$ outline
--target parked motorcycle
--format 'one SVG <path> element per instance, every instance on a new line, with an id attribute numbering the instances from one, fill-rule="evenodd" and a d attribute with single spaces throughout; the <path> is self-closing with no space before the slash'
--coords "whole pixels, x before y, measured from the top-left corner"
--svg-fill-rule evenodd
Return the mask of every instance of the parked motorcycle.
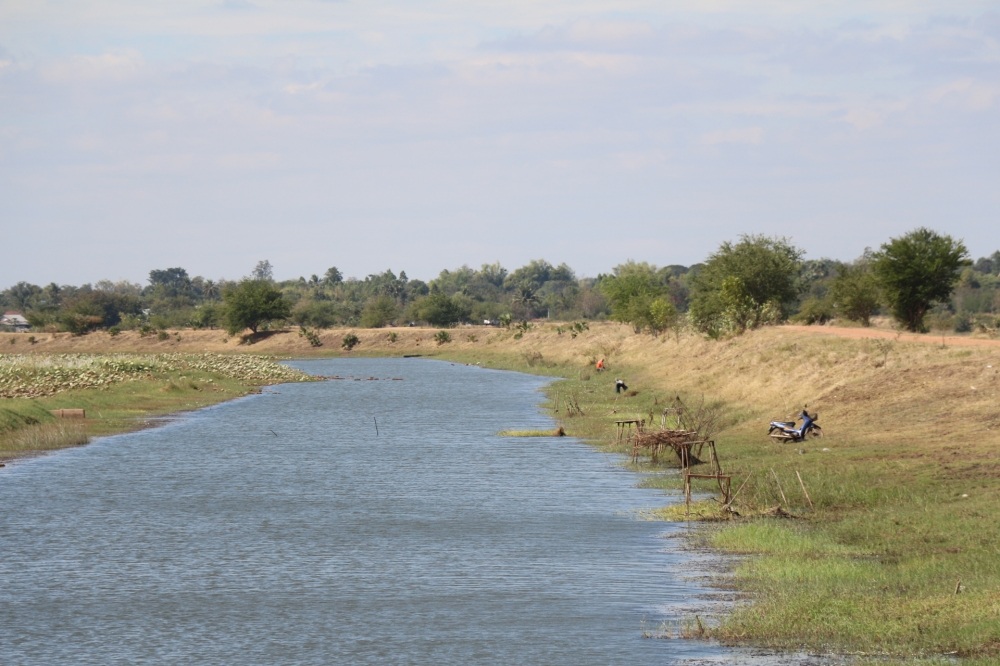
<path id="1" fill-rule="evenodd" d="M 773 439 L 780 441 L 800 442 L 809 437 L 822 437 L 822 429 L 818 422 L 818 412 L 810 415 L 804 408 L 796 421 L 770 421 L 768 435 Z M 796 427 L 798 420 L 802 421 L 800 426 Z"/>

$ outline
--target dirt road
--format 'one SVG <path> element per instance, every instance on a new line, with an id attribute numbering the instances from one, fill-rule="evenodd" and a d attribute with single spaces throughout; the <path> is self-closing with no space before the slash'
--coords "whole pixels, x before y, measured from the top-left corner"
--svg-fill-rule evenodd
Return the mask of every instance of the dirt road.
<path id="1" fill-rule="evenodd" d="M 901 342 L 912 342 L 947 346 L 988 347 L 1000 348 L 1000 339 L 987 338 L 953 335 L 927 334 L 917 334 L 881 328 L 791 325 L 782 325 L 782 329 L 809 334 L 826 335 L 855 339 L 876 338 L 897 340 Z"/>

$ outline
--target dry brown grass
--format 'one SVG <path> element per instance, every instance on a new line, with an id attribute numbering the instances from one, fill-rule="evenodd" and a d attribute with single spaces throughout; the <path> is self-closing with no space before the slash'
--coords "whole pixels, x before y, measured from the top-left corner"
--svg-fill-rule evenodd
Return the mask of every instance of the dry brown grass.
<path id="1" fill-rule="evenodd" d="M 1000 412 L 995 408 L 1000 387 L 1000 341 L 952 337 L 942 346 L 940 336 L 902 336 L 890 330 L 792 326 L 765 328 L 728 341 L 709 341 L 693 335 L 654 337 L 634 334 L 629 327 L 609 323 L 592 325 L 574 339 L 555 324 L 540 323 L 517 339 L 512 331 L 482 327 L 453 330 L 452 341 L 440 346 L 433 337 L 437 329 L 414 328 L 372 329 L 332 329 L 317 331 L 323 346 L 313 347 L 294 329 L 274 332 L 248 344 L 219 330 L 173 330 L 165 341 L 129 330 L 113 337 L 103 331 L 79 337 L 64 333 L 35 333 L 36 344 L 28 344 L 26 334 L 0 334 L 0 353 L 127 352 L 247 352 L 291 357 L 414 354 L 453 356 L 511 366 L 531 366 L 532 370 L 594 375 L 593 364 L 599 357 L 607 359 L 606 377 L 624 375 L 631 387 L 668 393 L 703 394 L 725 402 L 756 420 L 793 416 L 807 403 L 811 412 L 819 410 L 826 432 L 845 431 L 878 441 L 899 441 L 901 436 L 934 447 L 937 437 L 961 440 L 978 447 L 996 443 Z M 355 332 L 361 342 L 349 353 L 340 348 L 344 334 Z"/>
<path id="2" fill-rule="evenodd" d="M 250 343 L 216 330 L 173 330 L 165 340 L 128 331 L 113 337 L 103 331 L 80 337 L 62 333 L 35 333 L 36 344 L 28 344 L 26 334 L 0 334 L 0 350 L 7 353 L 186 352 L 258 353 L 290 357 L 422 354 L 578 378 L 623 376 L 631 388 L 663 395 L 703 396 L 725 403 L 738 418 L 728 434 L 752 434 L 773 418 L 791 418 L 805 405 L 819 414 L 828 442 L 865 457 L 910 459 L 921 457 L 947 466 L 959 458 L 987 475 L 996 475 L 1000 446 L 1000 340 L 950 337 L 904 335 L 884 329 L 783 326 L 766 328 L 726 341 L 711 341 L 692 335 L 653 337 L 634 334 L 628 326 L 597 322 L 574 338 L 555 323 L 538 323 L 519 337 L 514 331 L 484 327 L 454 328 L 449 343 L 437 344 L 434 328 L 332 329 L 318 331 L 322 346 L 314 347 L 294 329 L 272 332 Z M 353 331 L 361 341 L 349 353 L 340 347 L 344 336 Z M 593 363 L 605 357 L 608 369 L 598 376 Z"/>

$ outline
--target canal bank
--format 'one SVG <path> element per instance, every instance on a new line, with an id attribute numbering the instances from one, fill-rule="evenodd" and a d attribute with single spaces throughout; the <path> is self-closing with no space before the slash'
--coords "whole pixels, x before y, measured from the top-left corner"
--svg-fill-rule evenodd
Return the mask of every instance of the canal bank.
<path id="1" fill-rule="evenodd" d="M 717 436 L 722 463 L 742 489 L 735 506 L 742 519 L 704 530 L 714 548 L 751 555 L 736 571 L 734 582 L 754 603 L 740 608 L 714 632 L 718 638 L 789 650 L 799 649 L 865 655 L 895 663 L 914 663 L 921 658 L 963 658 L 963 664 L 993 664 L 1000 642 L 995 599 L 1000 583 L 990 500 L 1000 489 L 996 467 L 998 429 L 993 427 L 1000 363 L 994 341 L 926 337 L 910 340 L 881 331 L 852 331 L 849 338 L 833 330 L 780 327 L 752 332 L 734 340 L 708 341 L 693 337 L 650 338 L 616 325 L 593 325 L 582 331 L 546 322 L 522 331 L 473 328 L 451 330 L 450 341 L 439 345 L 432 330 L 355 330 L 359 342 L 350 353 L 340 348 L 347 331 L 323 331 L 316 349 L 292 331 L 243 345 L 218 333 L 184 332 L 163 341 L 120 341 L 142 351 L 165 345 L 204 344 L 223 345 L 228 352 L 255 351 L 285 355 L 433 355 L 461 362 L 571 378 L 552 393 L 551 406 L 569 434 L 600 442 L 612 437 L 612 421 L 624 414 L 655 421 L 664 404 L 680 394 L 689 404 L 720 405 L 726 423 Z M 805 405 L 818 412 L 826 435 L 813 446 L 782 446 L 765 438 L 768 420 L 790 416 Z M 615 395 L 611 382 L 615 375 L 626 378 L 634 396 Z M 111 344 L 109 340 L 70 341 L 64 352 L 84 344 Z M 603 356 L 610 370 L 598 377 L 593 364 Z M 776 506 L 794 518 L 763 517 Z M 670 485 L 670 475 L 655 476 Z"/>

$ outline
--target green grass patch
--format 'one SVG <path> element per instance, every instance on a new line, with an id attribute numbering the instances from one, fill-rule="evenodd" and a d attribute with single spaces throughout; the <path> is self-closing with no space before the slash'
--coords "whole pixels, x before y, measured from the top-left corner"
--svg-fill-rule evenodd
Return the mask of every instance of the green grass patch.
<path id="1" fill-rule="evenodd" d="M 21 357 L 6 355 L 0 357 L 0 456 L 13 457 L 85 443 L 91 437 L 142 428 L 150 417 L 191 410 L 247 394 L 260 385 L 312 379 L 302 373 L 277 363 L 272 359 L 252 355 L 184 354 L 120 354 L 110 355 L 86 354 L 61 354 L 45 356 Z M 59 409 L 84 409 L 87 417 L 81 420 L 57 419 L 50 412 Z"/>
<path id="2" fill-rule="evenodd" d="M 497 433 L 500 437 L 513 437 L 517 438 L 524 437 L 561 437 L 567 435 L 562 427 L 552 430 L 504 430 Z"/>

